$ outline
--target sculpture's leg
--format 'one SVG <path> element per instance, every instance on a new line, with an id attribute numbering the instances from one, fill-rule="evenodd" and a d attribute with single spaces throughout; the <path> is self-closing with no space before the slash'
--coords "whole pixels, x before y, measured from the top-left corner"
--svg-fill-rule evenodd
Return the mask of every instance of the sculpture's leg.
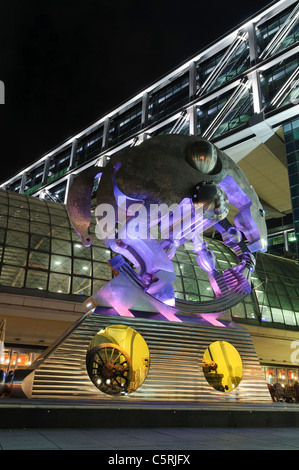
<path id="1" fill-rule="evenodd" d="M 220 297 L 224 295 L 229 290 L 223 277 L 220 272 L 216 268 L 216 257 L 213 251 L 208 249 L 208 242 L 203 242 L 201 249 L 196 252 L 197 254 L 196 260 L 198 265 L 204 270 L 208 273 L 210 283 L 214 292 L 216 297 Z"/>
<path id="2" fill-rule="evenodd" d="M 173 265 L 162 245 L 156 240 L 149 237 L 145 239 L 141 238 L 134 238 L 130 232 L 129 227 L 130 221 L 127 226 L 118 233 L 118 238 L 114 240 L 109 240 L 109 245 L 112 250 L 122 255 L 132 263 L 135 267 L 140 280 L 143 283 L 145 291 L 157 299 L 169 305 L 174 305 L 175 302 L 174 289 L 172 285 L 176 278 Z"/>

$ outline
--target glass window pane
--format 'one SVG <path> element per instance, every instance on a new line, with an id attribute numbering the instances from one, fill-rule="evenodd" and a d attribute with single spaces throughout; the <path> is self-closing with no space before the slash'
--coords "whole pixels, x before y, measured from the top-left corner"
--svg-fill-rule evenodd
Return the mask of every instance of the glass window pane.
<path id="1" fill-rule="evenodd" d="M 9 216 L 15 217 L 19 219 L 25 219 L 29 220 L 29 213 L 28 209 L 22 208 L 19 204 L 16 206 L 11 206 L 11 203 L 9 206 Z"/>
<path id="2" fill-rule="evenodd" d="M 197 279 L 206 281 L 210 282 L 209 281 L 208 273 L 198 266 L 194 266 L 195 274 Z"/>
<path id="3" fill-rule="evenodd" d="M 76 274 L 90 276 L 91 274 L 91 262 L 86 260 L 76 259 L 74 259 L 73 262 L 73 273 Z"/>
<path id="4" fill-rule="evenodd" d="M 278 294 L 281 295 L 279 294 L 284 294 L 285 296 L 286 292 L 286 291 L 283 284 L 281 282 L 279 283 L 275 283 L 275 288 Z"/>
<path id="5" fill-rule="evenodd" d="M 173 262 L 174 269 L 174 273 L 178 276 L 180 276 L 181 273 L 180 270 L 179 266 L 177 262 Z"/>
<path id="6" fill-rule="evenodd" d="M 48 210 L 47 206 L 43 200 L 36 197 L 33 197 L 29 199 L 29 203 L 30 211 L 36 211 L 48 214 Z"/>
<path id="7" fill-rule="evenodd" d="M 184 262 L 188 263 L 190 260 L 188 254 L 183 252 L 177 251 L 175 257 L 178 261 L 183 262 Z"/>
<path id="8" fill-rule="evenodd" d="M 9 195 L 9 204 L 11 205 L 23 207 L 28 207 L 28 205 L 27 200 L 22 197 L 22 196 L 11 193 Z"/>
<path id="9" fill-rule="evenodd" d="M 0 214 L 3 215 L 7 215 L 8 213 L 8 206 L 5 204 L 1 204 L 0 202 Z"/>
<path id="10" fill-rule="evenodd" d="M 89 278 L 83 278 L 74 276 L 73 278 L 72 293 L 75 294 L 89 296 L 91 295 L 91 279 Z"/>
<path id="11" fill-rule="evenodd" d="M 3 231 L 6 227 L 9 219 L 8 219 L 6 215 L 0 215 L 0 230 Z"/>
<path id="12" fill-rule="evenodd" d="M 25 269 L 23 268 L 13 266 L 3 265 L 2 267 L 0 279 L 0 284 L 3 285 L 14 287 L 24 287 Z"/>
<path id="13" fill-rule="evenodd" d="M 269 281 L 268 280 L 267 287 L 267 292 L 274 294 L 276 294 L 276 289 L 275 291 L 274 283 Z"/>
<path id="14" fill-rule="evenodd" d="M 178 300 L 179 299 L 185 300 L 185 297 L 183 293 L 177 292 L 176 291 L 175 296 Z"/>
<path id="15" fill-rule="evenodd" d="M 72 255 L 71 248 L 71 243 L 67 241 L 62 240 L 52 239 L 52 252 L 54 253 L 71 256 Z"/>
<path id="16" fill-rule="evenodd" d="M 197 284 L 196 280 L 189 279 L 185 279 L 183 280 L 184 284 L 184 288 L 185 292 L 192 293 L 197 293 L 198 291 Z"/>
<path id="17" fill-rule="evenodd" d="M 271 307 L 278 307 L 279 309 L 280 305 L 280 304 L 277 296 L 269 293 L 268 295 L 269 303 Z"/>
<path id="18" fill-rule="evenodd" d="M 5 239 L 6 233 L 6 231 L 5 230 L 1 228 L 1 223 L 0 226 L 0 243 L 3 244 Z"/>
<path id="19" fill-rule="evenodd" d="M 233 317 L 244 318 L 246 317 L 245 312 L 244 304 L 241 301 L 240 303 L 236 305 L 236 306 L 232 308 L 232 311 Z"/>
<path id="20" fill-rule="evenodd" d="M 183 292 L 183 290 L 182 279 L 179 277 L 177 277 L 175 281 L 174 280 L 173 285 L 175 292 Z"/>
<path id="21" fill-rule="evenodd" d="M 293 309 L 292 308 L 292 305 L 289 297 L 282 295 L 279 297 L 282 308 L 289 310 Z"/>
<path id="22" fill-rule="evenodd" d="M 30 212 L 30 220 L 36 222 L 40 222 L 49 224 L 50 222 L 50 218 L 48 212 L 40 212 L 32 210 Z"/>
<path id="23" fill-rule="evenodd" d="M 45 290 L 47 287 L 48 272 L 33 270 L 29 269 L 27 273 L 26 283 L 26 287 L 31 288 L 36 288 L 41 290 Z"/>
<path id="24" fill-rule="evenodd" d="M 111 251 L 106 248 L 105 248 L 98 246 L 92 246 L 92 256 L 95 261 L 107 261 L 112 258 L 112 254 Z"/>
<path id="25" fill-rule="evenodd" d="M 246 301 L 245 305 L 246 313 L 246 317 L 250 319 L 257 319 L 258 317 L 257 311 L 256 310 L 256 306 L 252 303 L 247 303 Z"/>
<path id="26" fill-rule="evenodd" d="M 261 305 L 267 305 L 269 304 L 267 295 L 266 295 L 264 291 L 258 290 L 256 289 L 255 291 L 258 302 Z M 269 293 L 268 296 L 270 295 Z"/>
<path id="27" fill-rule="evenodd" d="M 66 229 L 67 228 L 56 227 L 52 227 L 51 234 L 52 232 L 52 237 L 57 238 L 59 238 L 65 240 L 71 240 L 71 235 L 70 230 Z"/>
<path id="28" fill-rule="evenodd" d="M 271 308 L 273 319 L 274 322 L 284 323 L 283 315 L 282 314 L 282 310 L 277 308 Z"/>
<path id="29" fill-rule="evenodd" d="M 294 325 L 295 327 L 296 323 L 295 316 L 293 311 L 287 310 L 283 310 L 283 315 L 285 323 L 289 325 Z"/>
<path id="30" fill-rule="evenodd" d="M 75 257 L 84 258 L 86 258 L 90 259 L 91 257 L 91 249 L 90 247 L 86 247 L 81 243 L 73 243 L 73 253 Z M 101 253 L 100 254 L 101 256 Z"/>
<path id="31" fill-rule="evenodd" d="M 295 298 L 291 298 L 292 303 L 293 307 L 294 310 L 298 312 L 299 312 L 299 300 L 298 296 L 297 298 L 293 297 Z"/>
<path id="32" fill-rule="evenodd" d="M 51 217 L 51 223 L 52 225 L 56 225 L 60 227 L 69 227 L 69 221 L 68 216 L 67 218 L 64 214 L 60 214 L 63 216 L 62 217 L 55 215 L 52 212 Z"/>
<path id="33" fill-rule="evenodd" d="M 63 274 L 54 273 L 50 273 L 49 284 L 49 290 L 52 292 L 63 293 L 68 294 L 70 291 L 70 285 L 71 277 Z"/>
<path id="34" fill-rule="evenodd" d="M 3 204 L 7 204 L 8 202 L 8 198 L 7 193 L 3 192 L 0 195 L 0 202 Z"/>
<path id="35" fill-rule="evenodd" d="M 271 312 L 269 307 L 265 305 L 264 305 L 260 308 L 261 316 L 262 321 L 269 322 L 273 322 Z"/>
<path id="36" fill-rule="evenodd" d="M 50 254 L 37 251 L 32 251 L 29 253 L 28 266 L 31 267 L 43 269 L 49 269 L 49 255 Z"/>
<path id="37" fill-rule="evenodd" d="M 51 257 L 51 270 L 54 271 L 62 273 L 71 273 L 71 258 L 65 257 L 60 255 L 56 255 L 52 254 Z"/>
<path id="38" fill-rule="evenodd" d="M 7 220 L 7 225 L 9 230 L 10 229 L 27 233 L 29 232 L 29 222 L 23 219 L 23 220 L 18 219 L 10 216 Z M 0 219 L 1 221 L 1 217 Z"/>
<path id="39" fill-rule="evenodd" d="M 63 213 L 66 214 L 66 210 L 65 206 L 64 206 L 60 204 L 55 203 L 49 200 L 50 201 L 46 201 L 46 203 L 50 212 L 57 213 L 62 215 Z"/>
<path id="40" fill-rule="evenodd" d="M 194 270 L 192 265 L 186 264 L 182 264 L 181 262 L 180 266 L 181 272 L 183 277 L 186 278 L 190 278 L 194 279 L 196 278 Z"/>
<path id="41" fill-rule="evenodd" d="M 200 294 L 201 296 L 214 297 L 214 292 L 210 284 L 206 282 L 200 282 L 199 285 Z"/>
<path id="42" fill-rule="evenodd" d="M 112 278 L 112 272 L 108 264 L 104 263 L 97 262 L 93 262 L 93 277 L 107 280 L 111 280 Z"/>
<path id="43" fill-rule="evenodd" d="M 296 292 L 293 286 L 287 285 L 285 285 L 288 295 L 293 296 L 291 297 L 296 297 Z"/>
<path id="44" fill-rule="evenodd" d="M 33 234 L 31 234 L 30 239 L 30 248 L 35 249 L 39 249 L 48 252 L 50 251 L 50 238 L 47 237 L 43 235 Z"/>
<path id="45" fill-rule="evenodd" d="M 217 263 L 219 267 L 219 268 L 222 272 L 230 267 L 229 263 L 227 262 L 229 261 L 219 259 L 219 261 L 217 258 Z"/>
<path id="46" fill-rule="evenodd" d="M 198 295 L 194 294 L 186 294 L 186 300 L 191 301 L 198 301 L 200 300 Z"/>
<path id="47" fill-rule="evenodd" d="M 217 260 L 226 261 L 227 261 L 226 257 L 222 252 L 217 249 L 213 249 L 214 254 L 215 253 Z"/>
<path id="48" fill-rule="evenodd" d="M 35 234 L 44 235 L 50 236 L 50 226 L 47 224 L 45 224 L 37 222 L 31 222 L 30 225 L 30 232 Z"/>
<path id="49" fill-rule="evenodd" d="M 28 246 L 28 241 L 29 237 L 27 233 L 16 231 L 8 230 L 7 233 L 6 240 L 6 244 L 14 246 L 27 248 Z"/>
<path id="50" fill-rule="evenodd" d="M 7 246 L 5 247 L 3 263 L 5 264 L 9 264 L 21 266 L 25 266 L 27 262 L 27 250 L 19 248 L 11 247 Z"/>

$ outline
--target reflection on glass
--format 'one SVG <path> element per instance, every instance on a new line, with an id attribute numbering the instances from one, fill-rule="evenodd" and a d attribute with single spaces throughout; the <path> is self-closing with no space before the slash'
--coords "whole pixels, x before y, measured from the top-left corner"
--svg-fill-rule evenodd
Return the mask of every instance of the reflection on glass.
<path id="1" fill-rule="evenodd" d="M 86 360 L 86 365 L 89 376 L 94 385 L 103 392 L 110 395 L 125 395 L 136 391 L 143 383 L 148 373 L 149 367 L 149 349 L 143 337 L 135 330 L 124 325 L 113 325 L 99 331 L 94 337 L 90 343 L 87 351 Z"/>
<path id="2" fill-rule="evenodd" d="M 243 371 L 243 367 L 241 358 L 237 350 L 229 343 L 225 341 L 216 341 L 207 348 L 203 356 L 202 365 L 204 374 L 206 379 L 211 386 L 217 390 L 224 392 L 230 392 L 238 386 L 241 380 Z"/>

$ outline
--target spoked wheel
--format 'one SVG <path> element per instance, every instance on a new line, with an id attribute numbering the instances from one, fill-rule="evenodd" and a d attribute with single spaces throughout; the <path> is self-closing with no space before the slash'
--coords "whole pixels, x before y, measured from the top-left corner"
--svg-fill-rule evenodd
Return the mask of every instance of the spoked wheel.
<path id="1" fill-rule="evenodd" d="M 103 343 L 105 344 L 100 344 L 90 350 L 87 354 L 86 362 L 87 364 L 87 370 L 90 378 L 96 387 L 103 392 L 109 394 L 114 395 L 127 392 L 128 387 L 130 383 L 131 369 L 131 362 L 127 353 L 117 345 L 112 343 Z"/>

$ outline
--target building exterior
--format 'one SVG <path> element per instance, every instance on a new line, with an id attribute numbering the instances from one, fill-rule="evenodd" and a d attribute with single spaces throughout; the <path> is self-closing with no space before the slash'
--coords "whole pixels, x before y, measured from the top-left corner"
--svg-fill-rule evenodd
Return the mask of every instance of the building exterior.
<path id="1" fill-rule="evenodd" d="M 202 136 L 224 151 L 239 165 L 255 188 L 265 209 L 268 228 L 268 254 L 258 254 L 252 292 L 245 300 L 225 315 L 249 329 L 260 361 L 271 382 L 294 383 L 299 373 L 299 295 L 298 247 L 299 243 L 299 85 L 298 3 L 292 0 L 282 0 L 271 4 L 152 85 L 84 130 L 45 155 L 0 185 L 0 252 L 1 260 L 0 283 L 0 317 L 6 318 L 6 354 L 2 365 L 9 369 L 26 365 L 49 345 L 83 313 L 81 302 L 111 279 L 112 274 L 106 262 L 112 255 L 98 239 L 92 247 L 84 248 L 70 225 L 65 206 L 70 185 L 80 172 L 93 165 L 105 166 L 111 155 L 159 134 L 178 133 Z M 197 267 L 193 253 L 181 249 L 174 260 L 177 279 L 175 284 L 176 296 L 188 300 L 205 300 L 213 296 L 208 280 Z M 234 254 L 217 239 L 208 241 L 217 255 L 219 270 L 234 265 Z"/>
<path id="2" fill-rule="evenodd" d="M 1 256 L 0 291 L 0 317 L 6 319 L 5 352 L 1 365 L 6 371 L 26 366 L 37 357 L 85 313 L 83 302 L 112 278 L 112 273 L 107 263 L 112 254 L 96 236 L 92 247 L 84 247 L 70 224 L 65 205 L 8 191 L 0 190 Z M 293 383 L 299 375 L 297 352 L 299 344 L 299 269 L 296 261 L 268 254 L 259 253 L 257 257 L 257 267 L 252 279 L 252 291 L 244 301 L 223 315 L 226 320 L 231 320 L 246 327 L 249 331 L 259 359 L 266 372 L 272 376 L 268 380 Z M 173 259 L 176 276 L 175 287 L 176 298 L 192 301 L 208 300 L 214 297 L 207 273 L 197 266 L 194 253 L 181 247 Z M 221 271 L 237 264 L 236 254 L 219 240 L 208 240 L 217 258 L 217 268 Z M 96 225 L 93 220 L 91 233 Z"/>

